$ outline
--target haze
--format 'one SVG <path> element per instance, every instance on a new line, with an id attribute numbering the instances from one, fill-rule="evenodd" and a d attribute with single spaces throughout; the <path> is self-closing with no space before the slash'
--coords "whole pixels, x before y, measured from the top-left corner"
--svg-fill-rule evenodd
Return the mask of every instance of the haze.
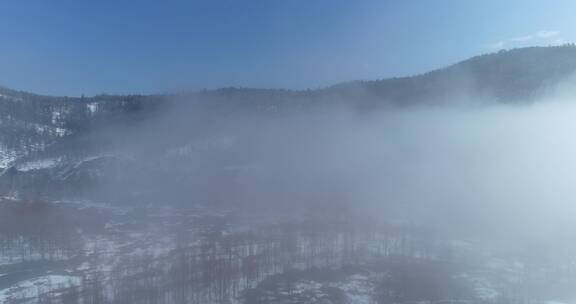
<path id="1" fill-rule="evenodd" d="M 0 46 L 0 304 L 542 304 L 576 304 L 576 203 L 574 194 L 576 142 L 576 48 L 573 22 L 576 5 L 571 2 L 487 1 L 480 3 L 365 1 L 174 1 L 122 2 L 27 1 L 1 4 Z"/>

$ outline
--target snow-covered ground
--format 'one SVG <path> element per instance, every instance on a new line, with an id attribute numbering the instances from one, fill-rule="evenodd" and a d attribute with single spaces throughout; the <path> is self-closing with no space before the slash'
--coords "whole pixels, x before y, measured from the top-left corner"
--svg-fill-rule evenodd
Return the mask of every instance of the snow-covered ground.
<path id="1" fill-rule="evenodd" d="M 9 303 L 9 301 L 14 300 L 22 301 L 24 299 L 33 299 L 43 293 L 50 291 L 56 291 L 80 285 L 81 281 L 79 277 L 66 275 L 47 275 L 27 280 L 24 280 L 17 283 L 6 289 L 0 290 L 0 303 Z"/>

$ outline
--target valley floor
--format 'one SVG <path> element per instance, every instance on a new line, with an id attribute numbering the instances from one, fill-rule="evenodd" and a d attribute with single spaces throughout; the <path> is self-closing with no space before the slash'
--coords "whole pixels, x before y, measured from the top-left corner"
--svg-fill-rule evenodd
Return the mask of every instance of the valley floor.
<path id="1" fill-rule="evenodd" d="M 0 303 L 318 303 L 520 303 L 569 302 L 571 286 L 576 283 L 576 273 L 569 267 L 530 265 L 518 257 L 498 256 L 469 241 L 444 239 L 417 225 L 402 223 L 381 223 L 353 220 L 348 216 L 326 220 L 314 215 L 304 217 L 245 214 L 229 210 L 209 210 L 199 207 L 159 207 L 152 205 L 142 207 L 114 206 L 90 202 L 63 201 L 26 206 L 16 202 L 5 202 L 2 207 L 19 217 L 19 227 L 2 227 L 0 258 Z M 33 229 L 44 221 L 59 220 L 62 230 Z"/>

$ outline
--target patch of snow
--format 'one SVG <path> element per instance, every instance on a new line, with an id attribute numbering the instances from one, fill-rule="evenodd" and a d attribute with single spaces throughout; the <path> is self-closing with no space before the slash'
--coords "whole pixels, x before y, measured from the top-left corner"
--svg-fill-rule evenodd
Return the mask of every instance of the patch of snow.
<path id="1" fill-rule="evenodd" d="M 55 131 L 56 135 L 60 137 L 62 137 L 70 134 L 70 131 L 66 129 L 62 128 L 56 128 Z"/>
<path id="2" fill-rule="evenodd" d="M 333 287 L 337 287 L 346 293 L 348 301 L 346 302 L 352 304 L 356 304 L 373 303 L 372 299 L 374 292 L 374 288 L 373 284 L 368 276 L 362 275 L 356 274 L 358 275 L 353 275 L 348 278 L 343 282 L 338 283 Z"/>
<path id="3" fill-rule="evenodd" d="M 222 136 L 222 137 L 209 138 L 192 143 L 187 144 L 176 148 L 169 149 L 165 152 L 167 156 L 176 157 L 191 156 L 194 152 L 203 151 L 219 151 L 226 150 L 232 147 L 236 141 L 233 137 Z"/>
<path id="4" fill-rule="evenodd" d="M 51 120 L 52 124 L 56 124 L 59 123 L 60 120 L 62 115 L 60 112 L 56 111 L 55 111 L 51 113 L 53 114 L 52 115 Z"/>
<path id="5" fill-rule="evenodd" d="M 86 105 L 88 110 L 91 114 L 93 114 L 98 111 L 98 103 L 96 102 L 91 102 L 93 103 L 89 103 Z"/>
<path id="6" fill-rule="evenodd" d="M 35 131 L 42 134 L 46 133 L 54 135 L 54 136 L 63 137 L 71 134 L 71 131 L 67 129 L 58 127 L 54 127 L 46 125 L 37 124 L 33 124 L 32 126 Z"/>
<path id="7" fill-rule="evenodd" d="M 108 211 L 112 212 L 117 215 L 124 214 L 127 212 L 127 209 L 122 207 L 116 206 L 112 204 L 103 202 L 96 202 L 88 200 L 59 200 L 52 203 L 60 205 L 66 205 L 73 208 L 80 210 L 89 209 L 104 211 Z"/>
<path id="8" fill-rule="evenodd" d="M 4 169 L 8 167 L 16 160 L 17 156 L 15 151 L 12 151 L 0 145 L 0 169 Z"/>
<path id="9" fill-rule="evenodd" d="M 23 99 L 19 97 L 16 97 L 8 95 L 2 94 L 0 92 L 0 98 L 5 99 L 11 100 L 14 101 L 22 101 Z"/>
<path id="10" fill-rule="evenodd" d="M 53 168 L 62 160 L 59 158 L 50 158 L 48 159 L 36 160 L 27 162 L 16 166 L 16 169 L 21 172 L 26 172 L 36 170 Z"/>
<path id="11" fill-rule="evenodd" d="M 500 294 L 493 285 L 488 279 L 482 277 L 474 276 L 467 274 L 461 274 L 455 277 L 469 281 L 472 285 L 474 292 L 476 298 L 484 301 L 495 300 Z"/>
<path id="12" fill-rule="evenodd" d="M 50 291 L 59 290 L 76 286 L 79 286 L 81 282 L 80 278 L 75 276 L 59 275 L 47 275 L 27 280 L 21 281 L 7 288 L 0 291 L 0 303 L 4 303 L 10 300 L 19 300 L 35 298 L 39 295 Z"/>

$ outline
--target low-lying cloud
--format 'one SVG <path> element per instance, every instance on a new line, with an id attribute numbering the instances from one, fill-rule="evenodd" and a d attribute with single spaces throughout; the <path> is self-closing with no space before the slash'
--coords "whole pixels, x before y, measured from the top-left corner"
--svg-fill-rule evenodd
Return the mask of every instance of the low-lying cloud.
<path id="1" fill-rule="evenodd" d="M 302 111 L 272 112 L 247 111 L 224 115 L 209 108 L 184 106 L 149 124 L 129 131 L 118 139 L 119 150 L 128 151 L 139 161 L 147 164 L 154 163 L 161 168 L 162 174 L 123 173 L 125 182 L 106 185 L 101 191 L 125 191 L 130 184 L 146 185 L 147 189 L 159 189 L 165 199 L 192 203 L 221 204 L 281 212 L 287 210 L 304 209 L 316 205 L 341 207 L 378 218 L 436 224 L 454 232 L 478 233 L 504 237 L 547 237 L 560 231 L 575 231 L 571 224 L 576 220 L 576 203 L 573 190 L 576 179 L 576 139 L 576 104 L 571 101 L 568 89 L 558 97 L 523 105 L 456 106 L 420 107 L 359 113 L 343 107 Z"/>

